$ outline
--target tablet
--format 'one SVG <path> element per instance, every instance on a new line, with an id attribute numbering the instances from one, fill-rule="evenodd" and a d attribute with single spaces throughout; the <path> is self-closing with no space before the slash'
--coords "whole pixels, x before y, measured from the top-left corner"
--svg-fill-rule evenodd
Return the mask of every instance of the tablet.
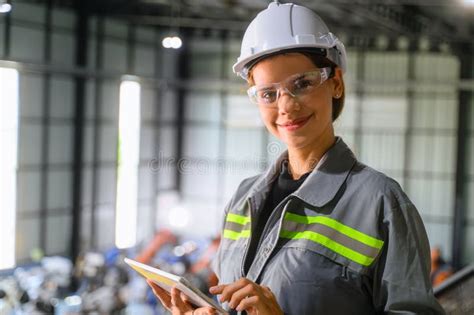
<path id="1" fill-rule="evenodd" d="M 211 307 L 217 310 L 221 314 L 228 314 L 220 305 L 194 286 L 186 278 L 172 274 L 125 257 L 124 262 L 127 264 L 144 277 L 152 281 L 165 290 L 170 293 L 172 288 L 174 286 L 187 296 L 192 304 L 198 307 Z"/>

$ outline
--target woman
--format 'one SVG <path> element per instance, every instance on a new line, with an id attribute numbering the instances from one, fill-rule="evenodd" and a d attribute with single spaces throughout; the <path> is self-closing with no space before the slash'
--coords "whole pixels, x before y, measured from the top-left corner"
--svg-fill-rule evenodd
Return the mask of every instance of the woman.
<path id="1" fill-rule="evenodd" d="M 240 56 L 233 70 L 246 79 L 250 86 L 248 93 L 252 101 L 258 105 L 262 119 L 268 131 L 285 143 L 288 149 L 265 173 L 243 181 L 227 206 L 222 240 L 214 265 L 220 284 L 210 289 L 231 312 L 245 311 L 249 314 L 372 314 L 383 313 L 414 314 L 444 314 L 433 295 L 429 279 L 429 245 L 423 225 L 415 207 L 394 180 L 358 162 L 341 138 L 335 137 L 333 122 L 340 114 L 344 101 L 343 73 L 346 65 L 345 47 L 327 28 L 323 21 L 311 11 L 303 7 L 291 4 L 271 3 L 268 8 L 260 13 L 249 26 L 244 36 Z M 194 310 L 176 290 L 169 296 L 154 285 L 155 293 L 174 314 L 212 314 L 212 310 L 204 308 Z"/>

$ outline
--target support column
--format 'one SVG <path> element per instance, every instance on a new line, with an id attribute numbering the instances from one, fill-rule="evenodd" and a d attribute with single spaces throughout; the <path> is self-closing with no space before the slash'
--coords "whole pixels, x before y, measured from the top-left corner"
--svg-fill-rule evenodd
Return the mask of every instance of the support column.
<path id="1" fill-rule="evenodd" d="M 72 172 L 73 176 L 72 183 L 72 215 L 71 226 L 70 257 L 74 263 L 80 252 L 81 232 L 82 214 L 81 216 L 82 209 L 81 198 L 82 200 L 83 166 L 84 128 L 85 121 L 86 99 L 86 78 L 77 74 L 74 79 L 75 80 L 74 103 L 75 108 L 74 117 L 73 161 L 72 166 Z M 76 58 L 75 63 L 77 68 L 81 69 L 87 67 L 88 35 L 88 9 L 87 11 L 88 0 L 75 0 L 75 7 L 77 18 L 75 33 L 76 39 Z"/>
<path id="2" fill-rule="evenodd" d="M 453 223 L 452 250 L 452 265 L 457 270 L 461 268 L 463 263 L 463 253 L 465 242 L 466 226 L 467 198 L 466 186 L 467 180 L 467 166 L 468 161 L 466 157 L 467 153 L 468 137 L 469 112 L 474 94 L 472 90 L 460 90 L 458 96 L 458 117 L 457 140 L 456 165 L 455 190 Z M 474 46 L 471 42 L 458 46 L 460 65 L 460 80 L 474 78 L 474 60 L 473 62 Z"/>

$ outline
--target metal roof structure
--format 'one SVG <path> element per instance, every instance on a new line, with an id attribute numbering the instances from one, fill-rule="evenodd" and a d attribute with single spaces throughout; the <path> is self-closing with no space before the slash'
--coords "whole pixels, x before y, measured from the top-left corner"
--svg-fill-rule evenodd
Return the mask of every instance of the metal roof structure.
<path id="1" fill-rule="evenodd" d="M 418 38 L 424 36 L 440 42 L 457 43 L 474 41 L 474 4 L 468 5 L 462 0 L 318 0 L 308 1 L 294 0 L 293 2 L 311 8 L 321 16 L 335 33 L 343 33 L 350 37 L 385 35 L 390 37 L 403 36 L 410 38 Z M 86 0 L 80 0 L 83 2 L 87 1 L 88 10 L 91 14 L 112 16 L 129 20 L 131 23 L 161 26 L 174 26 L 182 28 L 203 29 L 214 29 L 240 32 L 244 31 L 250 20 L 261 10 L 269 4 L 270 0 Z M 74 0 L 52 0 L 54 4 L 64 6 L 74 6 Z M 43 2 L 46 0 L 37 0 L 33 2 Z"/>

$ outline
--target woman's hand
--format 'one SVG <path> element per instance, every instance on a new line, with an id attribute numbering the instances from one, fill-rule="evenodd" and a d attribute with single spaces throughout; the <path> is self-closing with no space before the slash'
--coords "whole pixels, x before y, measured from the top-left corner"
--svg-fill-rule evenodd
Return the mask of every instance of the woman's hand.
<path id="1" fill-rule="evenodd" d="M 218 285 L 210 288 L 210 292 L 213 294 L 219 294 L 222 296 L 218 299 L 222 302 L 228 302 L 230 308 L 240 311 L 244 310 L 250 315 L 276 315 L 280 314 L 283 315 L 283 312 L 278 304 L 274 295 L 268 287 L 261 286 L 245 278 L 242 278 L 232 284 Z"/>
<path id="2" fill-rule="evenodd" d="M 191 304 L 186 296 L 177 289 L 173 288 L 171 292 L 171 295 L 166 291 L 151 281 L 147 280 L 148 286 L 149 284 L 154 293 L 158 298 L 164 307 L 170 312 L 174 315 L 212 315 L 216 314 L 215 308 L 207 307 L 199 308 L 195 309 Z"/>

